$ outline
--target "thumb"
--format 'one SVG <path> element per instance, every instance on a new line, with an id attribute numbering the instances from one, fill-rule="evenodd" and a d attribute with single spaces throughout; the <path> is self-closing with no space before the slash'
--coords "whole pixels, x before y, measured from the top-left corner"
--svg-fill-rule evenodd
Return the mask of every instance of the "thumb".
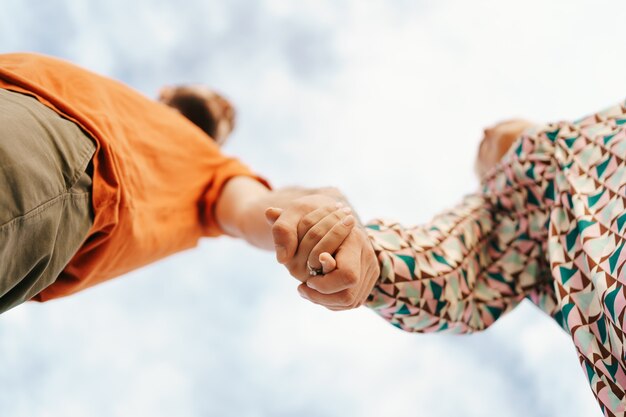
<path id="1" fill-rule="evenodd" d="M 270 225 L 273 225 L 280 216 L 282 214 L 283 210 L 279 208 L 269 207 L 270 208 L 266 209 L 265 214 L 266 219 Z"/>
<path id="2" fill-rule="evenodd" d="M 322 265 L 323 273 L 323 274 L 327 274 L 333 271 L 336 267 L 336 262 L 334 258 L 329 253 L 325 252 L 323 252 L 319 257 L 320 264 Z"/>

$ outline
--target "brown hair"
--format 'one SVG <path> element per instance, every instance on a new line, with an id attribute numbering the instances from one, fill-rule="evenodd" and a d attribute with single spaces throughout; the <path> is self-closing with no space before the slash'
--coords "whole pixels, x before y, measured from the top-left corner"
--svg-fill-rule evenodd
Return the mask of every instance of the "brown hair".
<path id="1" fill-rule="evenodd" d="M 189 93 L 180 93 L 175 95 L 168 104 L 170 106 L 177 109 L 181 114 L 201 129 L 212 138 L 215 138 L 217 131 L 217 121 L 206 105 L 205 101 L 201 98 Z"/>

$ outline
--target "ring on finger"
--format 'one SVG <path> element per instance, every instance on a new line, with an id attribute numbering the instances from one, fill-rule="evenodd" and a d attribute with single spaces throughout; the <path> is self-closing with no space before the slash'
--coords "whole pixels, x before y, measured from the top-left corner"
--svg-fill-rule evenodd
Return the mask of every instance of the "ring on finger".
<path id="1" fill-rule="evenodd" d="M 307 269 L 310 276 L 314 276 L 323 275 L 323 269 L 322 267 L 316 268 L 312 267 L 310 263 L 307 260 Z"/>

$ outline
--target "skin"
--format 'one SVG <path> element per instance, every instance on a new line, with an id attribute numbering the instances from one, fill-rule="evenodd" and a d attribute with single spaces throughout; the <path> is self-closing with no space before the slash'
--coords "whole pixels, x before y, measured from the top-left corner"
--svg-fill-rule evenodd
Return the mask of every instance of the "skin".
<path id="1" fill-rule="evenodd" d="M 334 188 L 324 188 L 310 189 L 291 187 L 275 190 L 270 190 L 254 179 L 244 176 L 232 178 L 226 183 L 215 206 L 215 217 L 222 230 L 228 235 L 246 240 L 250 244 L 263 249 L 276 250 L 279 258 L 284 257 L 284 248 L 275 247 L 272 228 L 265 215 L 267 208 L 272 207 L 279 211 L 296 200 L 305 208 L 311 210 L 319 209 L 316 213 L 323 214 L 325 219 L 305 237 L 301 237 L 303 247 L 308 251 L 320 252 L 312 242 L 319 240 L 319 229 L 328 226 L 331 231 L 328 238 L 322 240 L 322 244 L 337 248 L 343 241 L 354 224 L 354 220 L 349 211 L 343 210 L 341 202 L 346 198 Z M 224 144 L 234 127 L 235 110 L 230 102 L 210 88 L 202 85 L 185 85 L 181 86 L 165 86 L 160 90 L 158 101 L 179 111 L 174 99 L 191 96 L 201 100 L 217 123 L 216 134 L 211 138 L 220 146 Z M 303 277 L 306 265 L 297 267 L 291 262 L 291 270 Z M 313 225 L 324 218 L 315 217 Z M 335 236 L 336 241 L 331 241 L 330 236 Z"/>
<path id="2" fill-rule="evenodd" d="M 308 209 L 295 201 L 285 210 L 266 212 L 269 220 L 274 222 L 273 233 L 275 244 L 284 248 L 284 256 L 279 257 L 279 261 L 287 266 L 291 274 L 304 281 L 298 288 L 300 296 L 335 311 L 355 308 L 360 306 L 371 292 L 380 274 L 379 264 L 364 229 L 359 225 L 348 232 L 347 229 L 336 229 L 339 225 L 338 221 L 334 223 L 317 211 Z M 477 175 L 481 178 L 495 166 L 519 136 L 532 125 L 529 121 L 515 119 L 499 123 L 492 127 L 485 129 L 478 153 L 475 166 Z M 308 262 L 313 265 L 321 265 L 325 274 L 321 276 L 307 277 L 301 266 Z M 310 239 L 304 246 L 302 242 L 306 239 Z"/>
<path id="3" fill-rule="evenodd" d="M 291 275 L 304 282 L 311 278 L 307 265 L 316 270 L 322 269 L 324 273 L 330 273 L 336 266 L 335 260 L 330 254 L 336 253 L 342 244 L 350 234 L 356 223 L 356 219 L 352 214 L 351 208 L 346 206 L 342 203 L 336 203 L 327 205 L 314 209 L 300 219 L 296 230 L 297 236 L 289 237 L 285 234 L 287 229 L 282 227 L 290 222 L 289 215 L 297 216 L 297 212 L 289 211 L 277 225 L 276 220 L 283 214 L 283 210 L 278 208 L 269 208 L 265 213 L 269 224 L 274 225 L 272 232 L 275 241 L 279 241 L 284 238 L 288 240 L 297 240 L 298 244 L 296 248 L 279 246 L 277 250 L 277 260 L 286 266 Z M 290 251 L 295 251 L 293 256 L 288 255 Z M 302 200 L 310 200 L 309 196 Z"/>
<path id="4" fill-rule="evenodd" d="M 356 308 L 363 304 L 372 290 L 380 274 L 380 268 L 372 246 L 362 225 L 354 225 L 343 241 L 341 241 L 347 230 L 335 230 L 336 224 L 327 223 L 312 234 L 308 232 L 320 224 L 323 220 L 314 225 L 305 219 L 315 218 L 315 208 L 302 204 L 302 200 L 295 200 L 275 218 L 275 212 L 267 211 L 268 220 L 274 221 L 272 231 L 275 244 L 283 248 L 282 255 L 277 257 L 278 261 L 286 266 L 292 275 L 303 282 L 298 288 L 300 295 L 306 299 L 334 311 Z M 307 263 L 324 266 L 325 275 L 311 277 L 305 267 Z M 307 238 L 316 240 L 316 244 L 309 243 L 315 250 L 302 250 L 298 240 Z M 327 236 L 331 229 L 335 231 Z"/>
<path id="5" fill-rule="evenodd" d="M 255 246 L 275 251 L 278 262 L 286 266 L 290 274 L 302 282 L 298 289 L 300 295 L 306 299 L 335 311 L 356 308 L 363 304 L 372 290 L 380 274 L 379 263 L 363 227 L 348 206 L 344 196 L 334 188 L 316 189 L 289 188 L 270 190 L 254 179 L 247 177 L 235 177 L 225 185 L 215 207 L 215 216 L 218 223 L 226 234 L 243 239 Z M 220 145 L 224 143 L 234 127 L 234 109 L 229 102 L 209 88 L 202 86 L 183 86 L 179 87 L 163 87 L 158 100 L 169 106 L 177 95 L 192 95 L 202 99 L 217 122 L 217 129 L 213 139 Z M 487 129 L 480 145 L 476 163 L 476 173 L 481 177 L 493 168 L 521 133 L 533 124 L 523 120 L 508 120 Z M 323 275 L 311 276 L 307 264 L 315 269 L 322 268 Z"/>
<path id="6" fill-rule="evenodd" d="M 215 207 L 215 217 L 224 232 L 230 236 L 240 238 L 257 247 L 269 250 L 275 250 L 279 260 L 284 259 L 287 264 L 287 256 L 284 248 L 275 244 L 276 233 L 281 233 L 272 227 L 265 214 L 269 206 L 279 210 L 286 208 L 295 203 L 300 207 L 306 207 L 306 210 L 312 211 L 323 207 L 334 208 L 334 212 L 330 212 L 333 224 L 346 218 L 348 214 L 335 206 L 343 197 L 337 190 L 330 188 L 311 189 L 297 188 L 286 188 L 275 190 L 270 190 L 257 181 L 248 177 L 240 176 L 232 179 L 225 185 Z M 291 270 L 296 278 L 305 276 L 306 262 L 298 267 L 294 265 Z M 308 239 L 304 239 L 304 244 L 311 240 L 317 239 L 317 235 L 309 235 Z M 330 224 L 329 220 L 324 224 Z"/>
<path id="7" fill-rule="evenodd" d="M 355 228 L 335 254 L 336 268 L 325 275 L 309 278 L 306 283 L 299 286 L 298 290 L 301 296 L 315 303 L 326 307 L 334 311 L 338 311 L 356 308 L 362 305 L 370 294 L 380 275 L 380 269 L 378 261 L 365 231 L 360 228 Z"/>

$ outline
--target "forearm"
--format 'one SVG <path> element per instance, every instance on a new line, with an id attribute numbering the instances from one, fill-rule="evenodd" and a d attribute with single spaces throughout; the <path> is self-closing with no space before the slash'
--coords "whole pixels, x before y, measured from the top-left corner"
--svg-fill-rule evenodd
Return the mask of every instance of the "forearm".
<path id="1" fill-rule="evenodd" d="M 404 330 L 420 332 L 447 331 L 464 333 L 482 329 L 494 322 L 501 314 L 514 306 L 524 295 L 508 277 L 502 279 L 501 283 L 493 282 L 486 271 L 489 270 L 499 276 L 495 269 L 495 261 L 484 241 L 493 231 L 495 225 L 482 207 L 479 199 L 468 199 L 454 211 L 439 216 L 430 224 L 420 227 L 404 228 L 400 225 L 379 223 L 370 225 L 370 236 L 381 266 L 381 277 L 370 297 L 368 306 L 378 312 L 382 317 Z"/>
<path id="2" fill-rule="evenodd" d="M 446 213 L 425 226 L 406 229 L 396 224 L 379 224 L 370 226 L 379 230 L 369 230 L 381 267 L 381 277 L 370 297 L 368 305 L 393 324 L 407 331 L 424 332 L 447 331 L 457 333 L 466 333 L 484 329 L 492 324 L 503 314 L 514 307 L 534 289 L 537 279 L 538 259 L 541 253 L 537 245 L 524 255 L 519 253 L 519 246 L 533 242 L 496 241 L 497 226 L 478 198 L 469 198 L 453 212 Z M 521 256 L 528 259 L 520 259 L 520 267 L 513 274 L 506 258 Z"/>
<path id="3" fill-rule="evenodd" d="M 337 202 L 347 203 L 345 198 L 336 188 L 317 188 L 287 187 L 275 190 L 270 190 L 255 180 L 245 177 L 235 177 L 225 187 L 216 206 L 215 213 L 216 218 L 225 233 L 231 236 L 241 238 L 253 245 L 263 249 L 274 250 L 274 242 L 272 237 L 271 226 L 265 218 L 265 212 L 269 207 L 284 208 L 298 198 L 315 195 L 319 197 L 314 204 L 333 204 Z"/>
<path id="4" fill-rule="evenodd" d="M 485 182 L 483 191 L 467 198 L 456 208 L 437 217 L 427 225 L 411 228 L 379 222 L 371 225 L 369 233 L 381 266 L 381 276 L 370 297 L 368 305 L 393 324 L 407 331 L 426 332 L 440 331 L 467 332 L 485 329 L 527 296 L 548 313 L 554 309 L 554 297 L 550 275 L 545 257 L 550 199 L 541 200 L 536 196 L 548 196 L 553 175 L 549 155 L 551 142 L 527 137 Z"/>

